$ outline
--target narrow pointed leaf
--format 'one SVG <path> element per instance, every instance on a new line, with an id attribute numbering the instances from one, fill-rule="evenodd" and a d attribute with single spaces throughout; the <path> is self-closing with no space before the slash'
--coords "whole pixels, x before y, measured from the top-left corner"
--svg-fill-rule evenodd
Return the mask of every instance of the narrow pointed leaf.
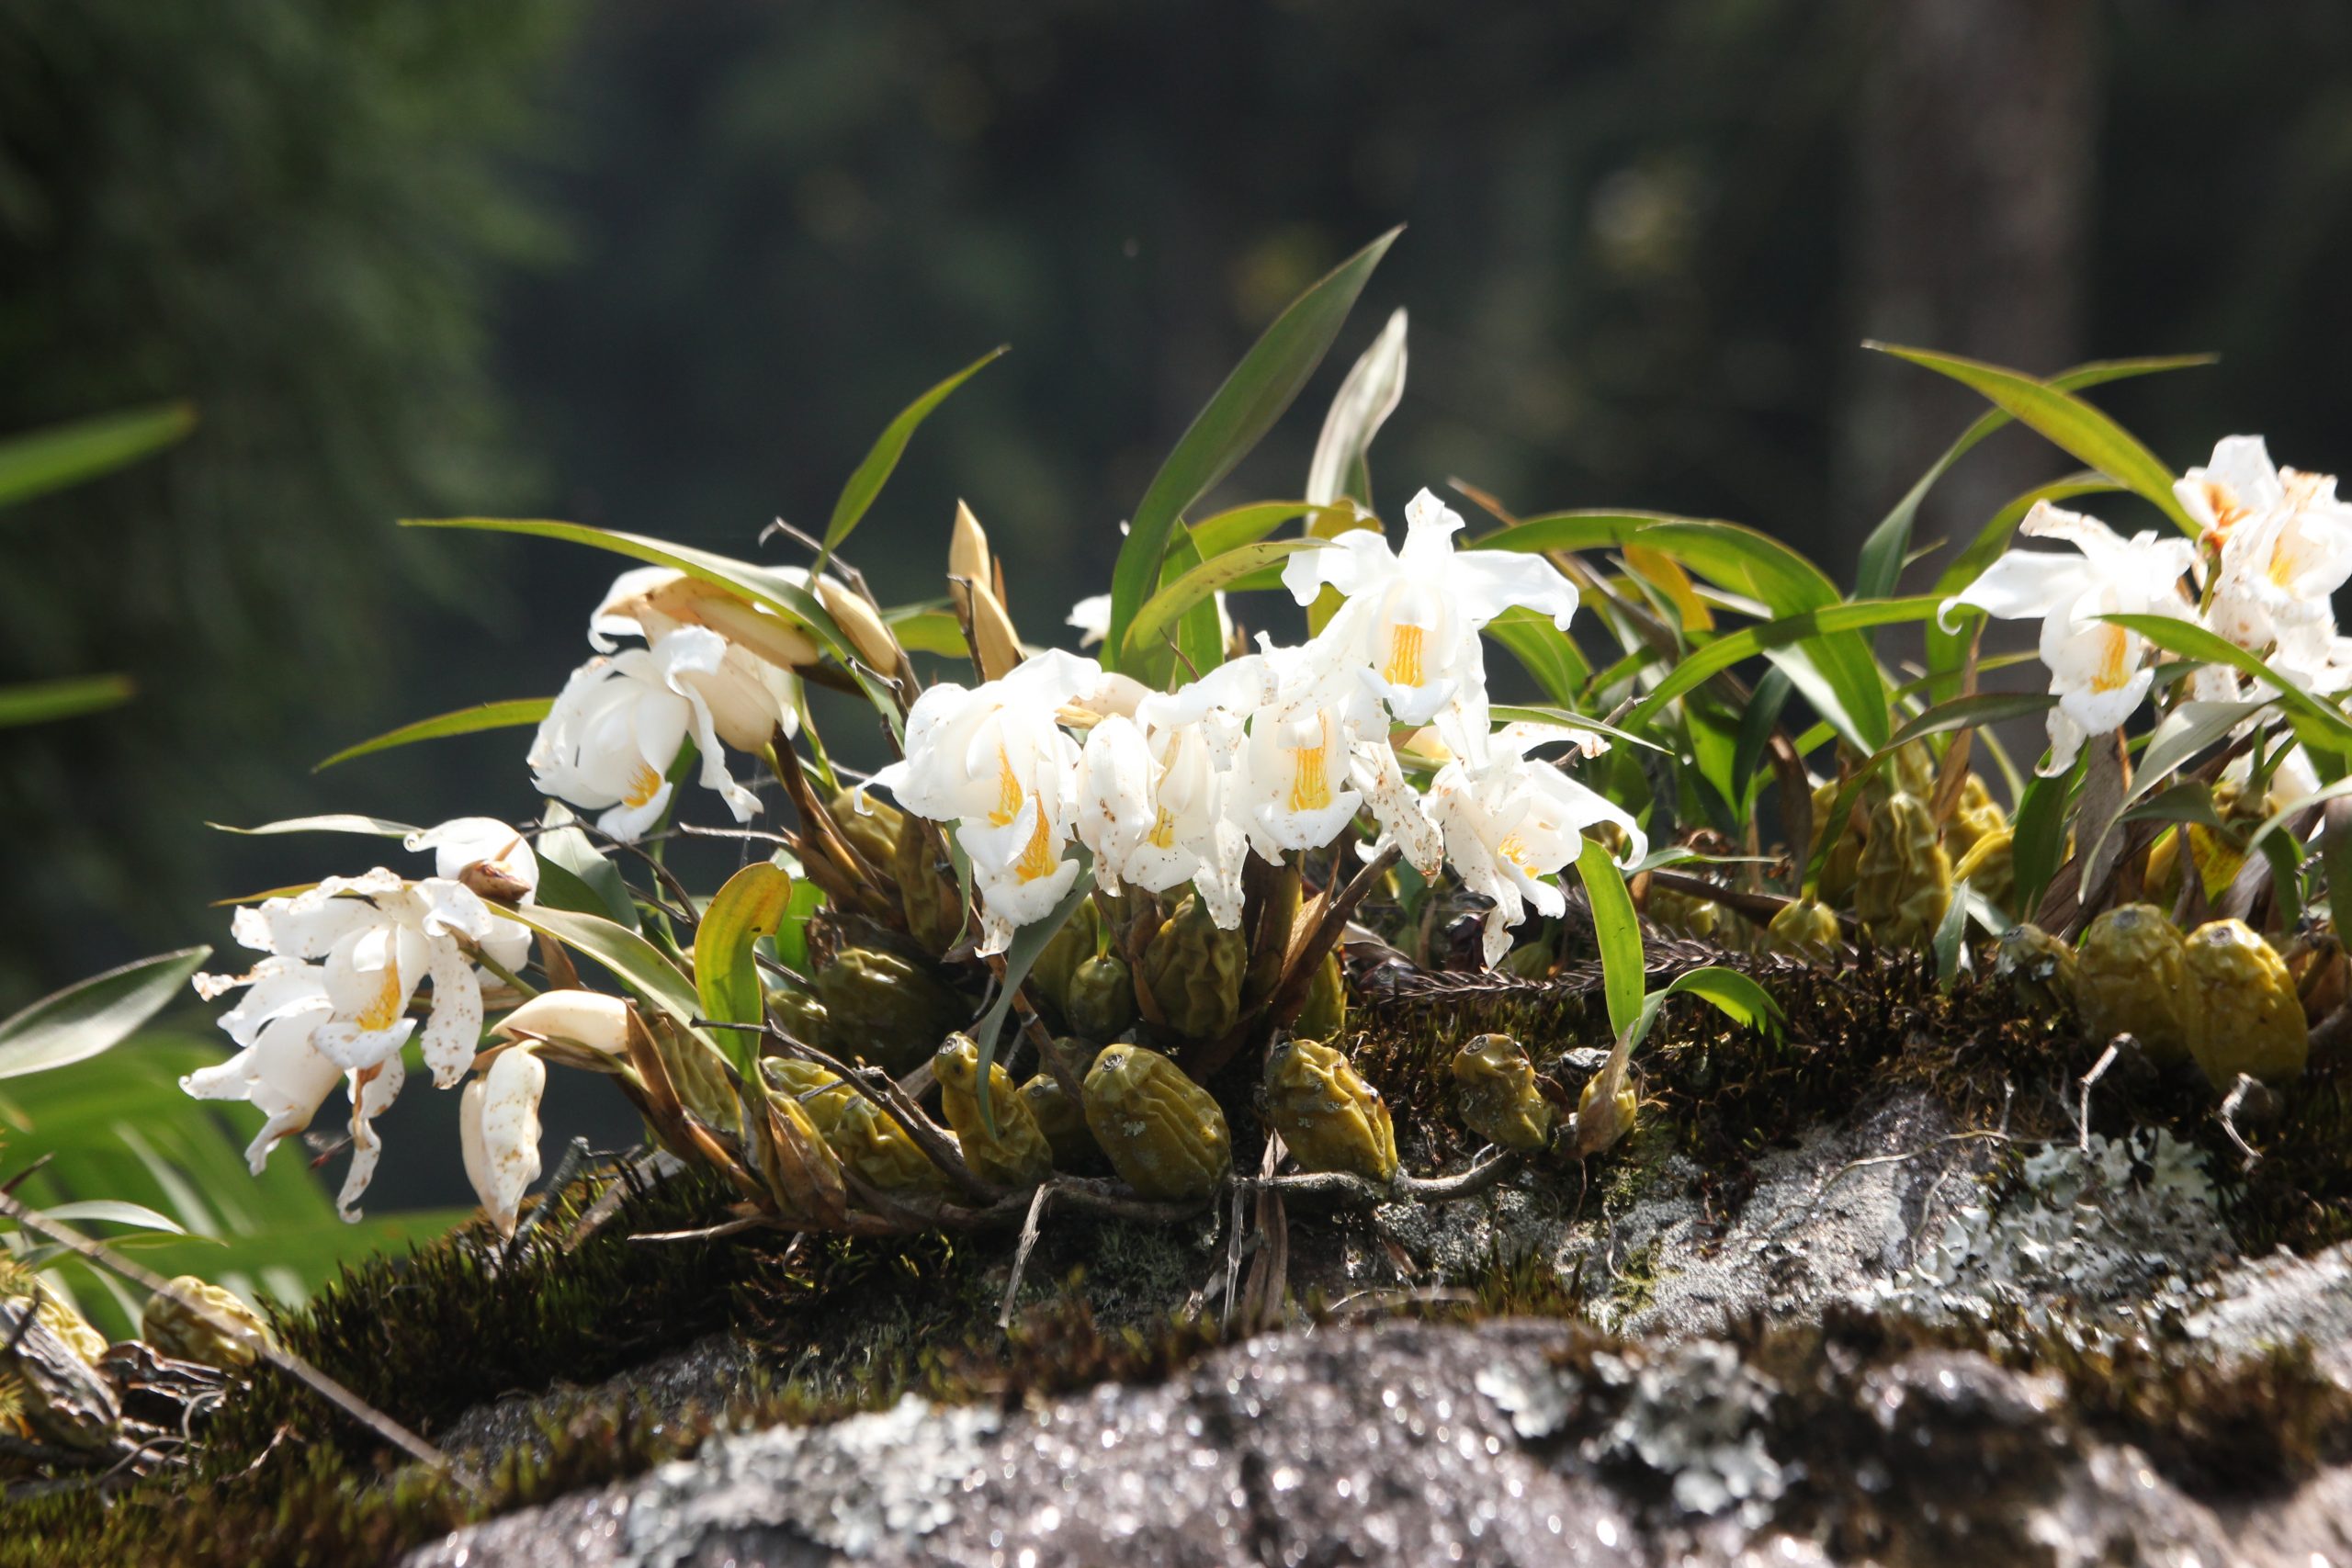
<path id="1" fill-rule="evenodd" d="M 1137 611 L 1129 632 L 1130 659 L 1122 662 L 1132 662 L 1177 619 L 1251 572 L 1301 551 L 1327 547 L 1329 541 L 1312 537 L 1294 537 L 1239 546 L 1196 565 L 1159 592 Z"/>
<path id="2" fill-rule="evenodd" d="M 1176 520 L 1255 446 L 1295 397 L 1322 359 L 1374 270 L 1400 231 L 1391 230 L 1349 259 L 1301 296 L 1270 326 L 1202 411 L 1168 457 L 1139 503 L 1114 568 L 1111 622 L 1105 646 L 1114 654 L 1128 646 L 1128 629 L 1155 586 Z"/>
<path id="3" fill-rule="evenodd" d="M 379 837 L 403 838 L 420 829 L 406 824 L 356 814 L 328 814 L 274 821 L 249 829 L 217 823 L 205 824 L 213 829 L 241 836 L 264 836 L 316 831 L 340 832 Z"/>
<path id="4" fill-rule="evenodd" d="M 529 698 L 484 703 L 412 723 L 335 752 L 314 766 L 314 773 L 365 755 L 425 740 L 500 728 L 536 726 L 545 719 L 552 706 L 553 698 Z"/>
<path id="5" fill-rule="evenodd" d="M 2085 464 L 2111 478 L 2155 505 L 2188 534 L 2198 532 L 2171 490 L 2175 476 L 2145 446 L 2100 411 L 2059 387 L 2010 369 L 1958 356 L 1871 342 L 1866 345 L 1959 380 Z"/>
<path id="6" fill-rule="evenodd" d="M 198 946 L 144 959 L 98 974 L 34 1002 L 0 1023 L 0 1080 L 27 1075 L 95 1056 L 119 1043 L 174 1000 L 212 952 L 209 946 Z"/>
<path id="7" fill-rule="evenodd" d="M 1365 459 L 1372 439 L 1402 398 L 1408 367 L 1406 310 L 1396 309 L 1374 341 L 1351 368 L 1329 411 L 1310 459 L 1306 492 L 1310 503 L 1325 506 L 1349 494 L 1368 509 L 1373 502 L 1367 486 L 1362 491 L 1350 490 L 1351 479 L 1365 472 Z"/>
<path id="8" fill-rule="evenodd" d="M 658 948 L 635 931 L 600 916 L 533 905 L 511 911 L 512 918 L 533 930 L 546 934 L 605 967 L 645 1002 L 666 1013 L 678 1025 L 701 1037 L 693 1025 L 700 1011 L 700 998 L 693 985 Z"/>
<path id="9" fill-rule="evenodd" d="M 1000 345 L 933 387 L 894 418 L 849 479 L 835 505 L 821 544 L 828 555 L 839 546 L 861 520 L 894 470 L 917 426 L 944 400 L 971 377 L 1008 351 L 1008 345 Z"/>
<path id="10" fill-rule="evenodd" d="M 0 440 L 0 507 L 5 507 L 111 472 L 186 437 L 197 425 L 195 407 L 184 402 L 172 402 L 56 425 Z"/>
<path id="11" fill-rule="evenodd" d="M 103 674 L 0 686 L 0 729 L 61 720 L 118 706 L 129 701 L 136 691 L 133 682 L 126 674 Z"/>
<path id="12" fill-rule="evenodd" d="M 2327 739 L 2327 750 L 2352 752 L 2352 722 L 2335 706 L 2312 696 L 2272 671 L 2265 661 L 2194 622 L 2164 615 L 2118 614 L 2100 616 L 2101 620 L 2128 627 L 2163 649 L 2202 663 L 2226 665 L 2277 689 L 2280 705 L 2315 724 Z"/>
<path id="13" fill-rule="evenodd" d="M 1646 981 L 1645 954 L 1638 919 L 1622 870 L 1606 847 L 1595 840 L 1587 839 L 1576 863 L 1589 899 L 1604 975 L 1604 987 L 1611 1032 L 1622 1038 L 1634 1028 L 1641 1012 Z"/>

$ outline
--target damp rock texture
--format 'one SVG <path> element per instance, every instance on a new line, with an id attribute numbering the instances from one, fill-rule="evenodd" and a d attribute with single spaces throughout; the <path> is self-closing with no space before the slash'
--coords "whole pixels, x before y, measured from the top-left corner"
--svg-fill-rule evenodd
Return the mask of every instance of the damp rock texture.
<path id="1" fill-rule="evenodd" d="M 760 1564 L 1416 1563 L 2293 1563 L 2352 1562 L 2352 1470 L 2317 1454 L 2247 1471 L 2241 1438 L 2218 1425 L 2201 1443 L 2136 1406 L 2093 1409 L 2062 1376 L 1892 1332 L 1881 1317 L 1835 1318 L 1822 1328 L 1645 1343 L 1607 1339 L 1568 1323 L 1527 1320 L 1291 1330 L 1208 1354 L 1162 1385 L 1114 1385 L 1013 1408 L 933 1406 L 918 1399 L 831 1425 L 726 1437 L 645 1478 L 476 1526 L 410 1556 L 409 1568 Z"/>

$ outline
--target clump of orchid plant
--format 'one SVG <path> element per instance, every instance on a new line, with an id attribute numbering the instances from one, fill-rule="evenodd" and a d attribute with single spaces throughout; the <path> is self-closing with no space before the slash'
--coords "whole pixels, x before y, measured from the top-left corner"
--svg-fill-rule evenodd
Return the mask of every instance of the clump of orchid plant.
<path id="1" fill-rule="evenodd" d="M 1945 462 L 2008 417 L 2030 423 L 2096 470 L 2018 498 L 1920 594 L 1897 595 L 1917 491 L 1871 536 L 1851 595 L 1787 545 L 1734 524 L 1606 511 L 1522 515 L 1464 485 L 1487 532 L 1423 489 L 1390 530 L 1373 508 L 1365 455 L 1405 383 L 1401 311 L 1338 389 L 1299 501 L 1200 507 L 1315 369 L 1389 239 L 1319 282 L 1274 324 L 1179 444 L 1129 522 L 1110 590 L 1069 614 L 1093 657 L 1023 640 L 1003 566 L 968 507 L 950 529 L 944 603 L 886 610 L 842 553 L 917 424 L 987 358 L 918 400 L 857 469 L 820 538 L 781 528 L 806 563 L 756 563 L 576 525 L 465 519 L 437 525 L 557 536 L 636 558 L 588 619 L 593 653 L 554 699 L 413 725 L 353 752 L 505 722 L 537 726 L 526 760 L 545 809 L 519 827 L 469 818 L 424 831 L 349 817 L 272 825 L 395 832 L 436 861 L 426 878 L 379 867 L 241 908 L 233 934 L 261 955 L 249 973 L 198 980 L 206 997 L 244 987 L 220 1022 L 241 1051 L 185 1087 L 265 1112 L 251 1160 L 303 1130 L 341 1084 L 355 1152 L 340 1201 L 352 1213 L 379 1156 L 374 1122 L 403 1086 L 408 1052 L 461 1100 L 462 1157 L 495 1227 L 511 1235 L 540 1168 L 538 1105 L 550 1065 L 611 1077 L 670 1156 L 722 1169 L 742 1195 L 741 1223 L 861 1233 L 1016 1219 L 1049 1188 L 1147 1213 L 1198 1202 L 1231 1175 L 1220 1074 L 1263 1062 L 1266 1105 L 1340 1105 L 1369 1143 L 1272 1122 L 1316 1179 L 1385 1195 L 1454 1195 L 1472 1179 L 1401 1175 L 1385 1109 L 1345 1060 L 1344 942 L 1414 969 L 1500 970 L 1532 985 L 1601 970 L 1614 1051 L 1571 1115 L 1487 1096 L 1470 1122 L 1510 1134 L 1471 1169 L 1488 1180 L 1507 1159 L 1602 1149 L 1635 1114 L 1628 1059 L 1663 998 L 1646 995 L 1641 918 L 1721 957 L 1675 949 L 1671 987 L 1769 1027 L 1762 955 L 1921 946 L 1955 976 L 1978 943 L 2032 920 L 2068 939 L 2106 908 L 2164 893 L 2180 922 L 2221 909 L 2285 938 L 2320 891 L 2305 856 L 2352 767 L 2351 665 L 2327 601 L 2352 573 L 2352 513 L 2327 479 L 2273 468 L 2260 441 L 2233 436 L 2178 479 L 2073 389 L 2162 361 L 2037 379 L 1962 360 L 1896 351 L 1984 390 L 1996 406 Z M 882 719 L 896 756 L 859 776 L 820 740 L 808 687 L 860 694 Z M 1985 692 L 1984 617 L 2038 621 L 2047 694 Z M 662 851 L 698 833 L 757 849 L 715 893 L 689 891 Z M 1515 1045 L 1485 1037 L 1456 1076 L 1533 1094 Z M 2054 502 L 2107 491 L 2162 519 L 2130 536 Z M 2048 752 L 2019 771 L 1988 725 L 2042 715 Z M 1877 628 L 1922 626 L 1919 665 L 1884 659 Z M 689 824 L 690 779 L 720 796 L 726 825 Z M 1983 754 L 2007 780 L 2007 807 L 1971 762 Z M 1148 1148 L 1119 1142 L 1145 1125 L 1174 1130 Z M 585 985 L 583 959 L 624 994 Z"/>

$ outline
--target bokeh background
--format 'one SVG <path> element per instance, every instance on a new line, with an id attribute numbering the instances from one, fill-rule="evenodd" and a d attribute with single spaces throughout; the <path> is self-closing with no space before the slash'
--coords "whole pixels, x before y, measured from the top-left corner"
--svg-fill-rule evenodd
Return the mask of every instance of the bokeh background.
<path id="1" fill-rule="evenodd" d="M 0 519 L 0 681 L 121 669 L 141 686 L 129 707 L 0 738 L 0 1012 L 108 962 L 227 934 L 220 897 L 370 863 L 365 840 L 227 839 L 202 825 L 352 809 L 413 821 L 536 810 L 514 730 L 311 771 L 322 755 L 403 721 L 483 699 L 548 694 L 583 655 L 584 614 L 617 563 L 556 545 L 399 531 L 396 518 L 468 513 L 565 516 L 746 553 L 771 517 L 817 523 L 881 423 L 922 388 L 1000 342 L 1013 347 L 927 424 L 853 550 L 888 601 L 936 594 L 956 498 L 987 521 L 1033 637 L 1106 581 L 1121 521 L 1193 412 L 1290 296 L 1379 231 L 1408 225 L 1320 378 L 1227 493 L 1295 494 L 1329 389 L 1392 307 L 1411 310 L 1411 382 L 1374 455 L 1383 503 L 1459 475 L 1525 509 L 1623 504 L 1732 518 L 1776 532 L 1847 581 L 1860 536 L 1975 411 L 1959 389 L 1859 349 L 1865 336 L 1920 344 L 2045 372 L 2090 357 L 2215 349 L 2220 365 L 2100 394 L 2176 468 L 2231 431 L 2262 431 L 2283 461 L 2331 471 L 2352 463 L 2352 9 L 2335 0 L 1580 0 L 1543 6 L 1386 0 L 348 0 L 85 1 L 0 6 L 0 431 L 184 397 L 202 424 L 162 459 Z M 1981 448 L 1928 504 L 1923 538 L 1968 528 L 2064 461 L 2015 430 Z M 451 1150 L 404 1159 L 405 1119 L 447 1116 L 419 1089 L 395 1115 L 379 1200 L 467 1201 Z"/>

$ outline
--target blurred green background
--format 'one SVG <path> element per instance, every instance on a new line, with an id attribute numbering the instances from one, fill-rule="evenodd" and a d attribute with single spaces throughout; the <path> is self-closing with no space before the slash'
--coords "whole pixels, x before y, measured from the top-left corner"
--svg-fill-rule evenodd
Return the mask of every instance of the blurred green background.
<path id="1" fill-rule="evenodd" d="M 926 425 L 855 547 L 886 602 L 936 593 L 954 500 L 969 499 L 1006 559 L 1014 613 L 1034 638 L 1106 580 L 1121 521 L 1185 422 L 1272 313 L 1323 269 L 1393 222 L 1408 225 L 1320 378 L 1227 493 L 1295 494 L 1328 390 L 1392 306 L 1411 310 L 1411 382 L 1374 464 L 1383 505 L 1459 475 L 1526 509 L 1615 503 L 1729 517 L 1775 531 L 1847 579 L 1859 537 L 1974 411 L 1961 389 L 1858 349 L 1868 335 L 2049 371 L 2086 357 L 2218 349 L 2220 367 L 2118 389 L 2103 400 L 2178 468 L 2231 431 L 2265 432 L 2281 460 L 2330 471 L 2351 462 L 2352 12 L 2338 0 L 1579 0 L 1543 6 L 1367 0 L 665 0 L 79 2 L 0 8 L 0 432 L 172 397 L 194 401 L 200 428 L 163 458 L 0 519 L 0 682 L 120 669 L 140 683 L 130 706 L 0 738 L 0 819 L 12 896 L 0 906 L 0 1011 L 110 961 L 227 935 L 217 898 L 370 863 L 363 840 L 226 839 L 200 826 L 347 809 L 413 820 L 535 811 L 515 730 L 309 771 L 352 739 L 478 699 L 548 694 L 583 655 L 584 615 L 616 563 L 560 547 L 400 532 L 396 517 L 488 512 L 571 517 L 744 552 L 770 517 L 818 522 L 874 433 L 919 389 L 1001 341 L 1014 347 Z M 2064 462 L 2015 430 L 1988 443 L 1928 504 L 1922 537 L 1966 527 Z M 401 1108 L 379 1197 L 467 1201 L 454 1157 L 404 1158 Z"/>

